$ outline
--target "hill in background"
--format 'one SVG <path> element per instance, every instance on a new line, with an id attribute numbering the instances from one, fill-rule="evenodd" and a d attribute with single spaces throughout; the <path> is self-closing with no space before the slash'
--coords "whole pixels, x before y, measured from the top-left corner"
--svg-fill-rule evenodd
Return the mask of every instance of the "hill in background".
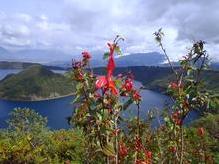
<path id="1" fill-rule="evenodd" d="M 23 71 L 17 74 L 14 74 L 6 76 L 1 82 L 0 80 L 0 96 L 1 98 L 17 100 L 38 100 L 48 98 L 52 98 L 70 94 L 73 92 L 73 87 L 72 82 L 63 75 L 55 73 L 54 73 L 43 66 L 39 65 L 34 65 L 29 67 Z"/>

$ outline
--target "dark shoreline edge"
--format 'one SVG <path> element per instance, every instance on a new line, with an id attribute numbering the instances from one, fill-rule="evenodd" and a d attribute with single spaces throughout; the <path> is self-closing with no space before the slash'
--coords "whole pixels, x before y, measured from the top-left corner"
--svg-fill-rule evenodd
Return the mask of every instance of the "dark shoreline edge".
<path id="1" fill-rule="evenodd" d="M 13 101 L 26 102 L 34 102 L 43 101 L 54 100 L 67 97 L 74 96 L 74 93 L 70 93 L 72 94 L 68 94 L 66 95 L 60 96 L 49 98 L 45 98 L 33 100 L 18 99 L 16 99 L 4 98 L 0 97 L 1 100 L 9 101 Z"/>

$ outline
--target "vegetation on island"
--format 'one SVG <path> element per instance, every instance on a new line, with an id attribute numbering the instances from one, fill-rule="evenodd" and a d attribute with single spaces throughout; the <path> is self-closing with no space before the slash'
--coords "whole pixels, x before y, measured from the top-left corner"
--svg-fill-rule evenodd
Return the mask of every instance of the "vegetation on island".
<path id="1" fill-rule="evenodd" d="M 51 98 L 55 98 L 60 96 L 72 94 L 73 92 L 73 85 L 72 81 L 65 76 L 51 71 L 41 65 L 35 65 L 29 67 L 20 73 L 6 76 L 1 82 L 0 80 L 0 97 L 5 99 L 16 100 L 38 100 Z"/>

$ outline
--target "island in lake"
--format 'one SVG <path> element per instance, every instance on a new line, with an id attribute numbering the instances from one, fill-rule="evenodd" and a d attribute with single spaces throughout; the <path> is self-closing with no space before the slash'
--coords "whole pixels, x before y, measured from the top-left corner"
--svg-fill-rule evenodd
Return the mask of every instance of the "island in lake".
<path id="1" fill-rule="evenodd" d="M 17 100 L 27 100 L 32 101 L 45 99 L 56 98 L 62 96 L 69 95 L 73 93 L 73 84 L 71 80 L 64 76 L 64 75 L 52 72 L 52 71 L 45 67 L 41 65 L 33 65 L 16 74 L 11 74 L 7 75 L 4 79 L 0 81 L 0 97 L 4 99 Z"/>

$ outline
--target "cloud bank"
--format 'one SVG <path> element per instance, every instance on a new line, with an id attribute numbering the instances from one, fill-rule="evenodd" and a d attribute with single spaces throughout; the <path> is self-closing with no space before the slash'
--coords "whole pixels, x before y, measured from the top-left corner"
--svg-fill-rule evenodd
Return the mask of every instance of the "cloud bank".
<path id="1" fill-rule="evenodd" d="M 130 1 L 124 0 L 65 0 L 62 1 L 56 0 L 47 0 L 43 1 L 31 0 L 22 1 L 23 6 L 14 0 L 9 0 L 4 2 L 0 1 L 0 46 L 12 49 L 56 49 L 75 54 L 80 52 L 81 50 L 86 49 L 93 51 L 104 51 L 106 42 L 114 37 L 115 35 L 120 34 L 126 38 L 125 42 L 121 44 L 124 53 L 160 51 L 155 42 L 153 36 L 153 32 L 159 28 L 162 27 L 166 35 L 164 41 L 167 51 L 170 55 L 172 60 L 177 60 L 181 56 L 186 53 L 186 49 L 193 41 L 202 39 L 208 43 L 207 47 L 213 59 L 219 60 L 219 9 L 219 0 L 182 0 L 184 1 L 168 0 L 165 1 L 161 0 L 134 0 Z"/>

